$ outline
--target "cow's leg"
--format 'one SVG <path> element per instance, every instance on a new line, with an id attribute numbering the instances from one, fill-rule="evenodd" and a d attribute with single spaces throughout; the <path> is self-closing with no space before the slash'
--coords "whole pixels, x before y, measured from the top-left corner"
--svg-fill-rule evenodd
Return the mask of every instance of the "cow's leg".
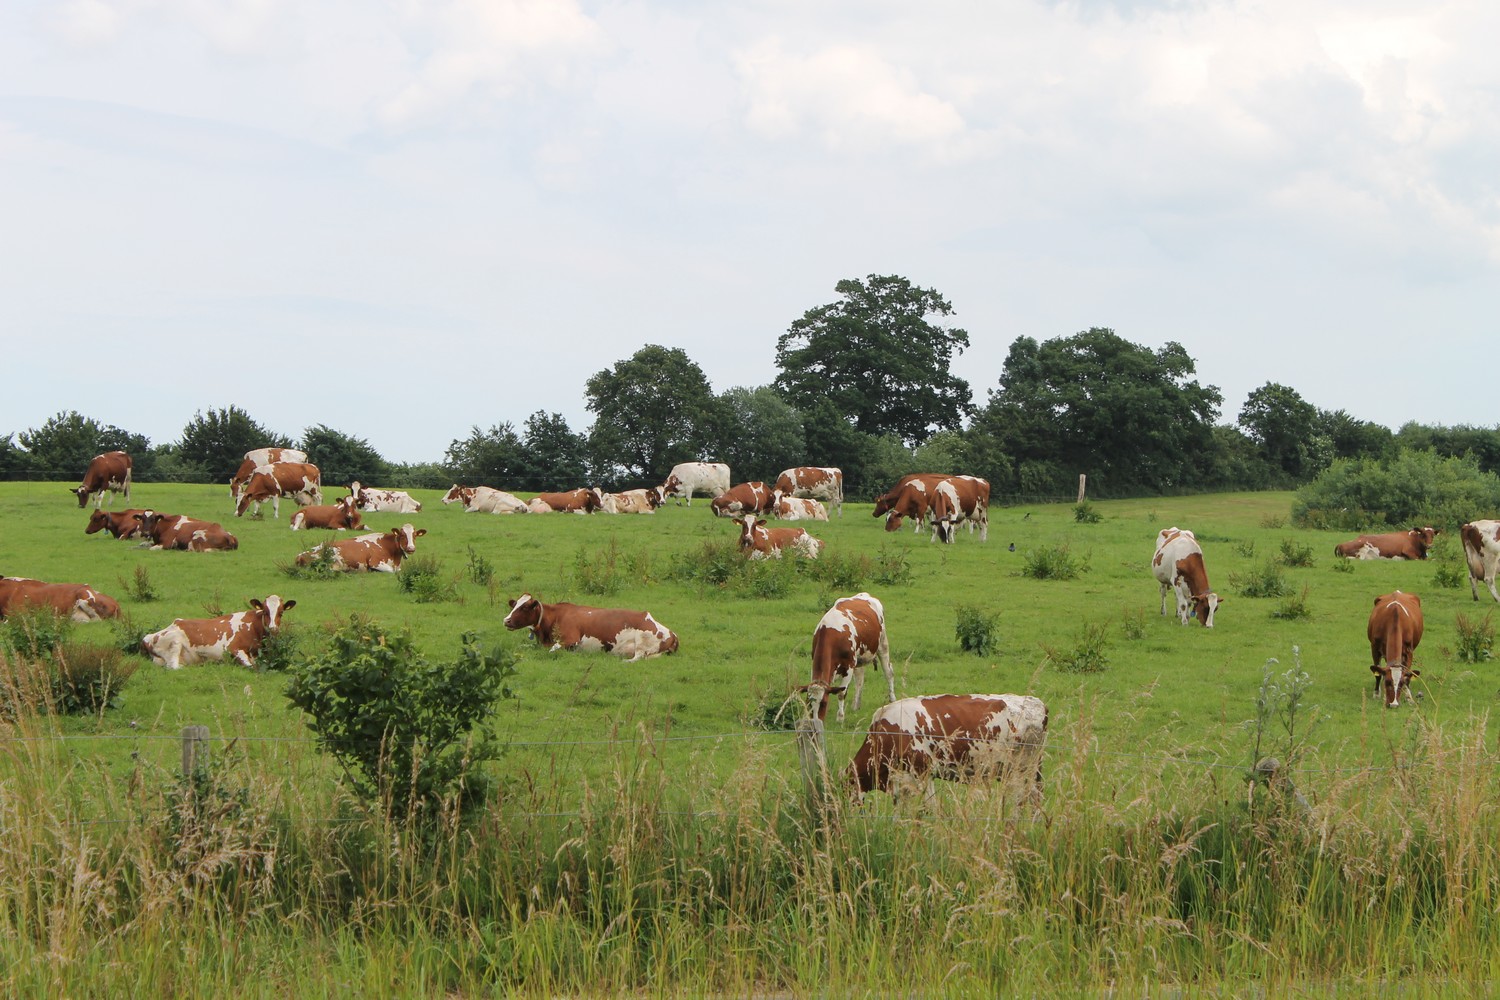
<path id="1" fill-rule="evenodd" d="M 853 702 L 852 709 L 857 712 L 860 708 L 862 696 L 862 690 L 865 672 L 864 667 L 856 663 L 852 670 Z"/>
<path id="2" fill-rule="evenodd" d="M 1490 566 L 1485 576 L 1484 581 L 1489 591 L 1496 601 L 1500 603 L 1500 592 L 1497 592 L 1496 581 L 1497 570 L 1500 570 L 1500 560 L 1497 560 L 1495 565 Z M 1471 577 L 1471 589 L 1475 585 Z M 1474 599 L 1478 599 L 1476 594 Z"/>
<path id="3" fill-rule="evenodd" d="M 882 626 L 877 647 L 877 656 L 888 683 L 888 701 L 893 703 L 896 699 L 894 684 L 894 672 L 890 657 L 888 637 Z"/>
<path id="4" fill-rule="evenodd" d="M 1160 616 L 1165 616 L 1166 612 L 1166 600 L 1169 584 L 1164 581 L 1160 583 L 1160 595 L 1161 599 L 1160 610 Z"/>

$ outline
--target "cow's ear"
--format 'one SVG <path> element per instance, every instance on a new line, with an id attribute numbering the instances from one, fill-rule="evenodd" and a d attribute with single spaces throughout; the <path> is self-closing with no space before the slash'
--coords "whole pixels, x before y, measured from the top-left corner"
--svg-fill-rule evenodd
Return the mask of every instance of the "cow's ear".
<path id="1" fill-rule="evenodd" d="M 516 600 L 511 598 L 508 602 L 508 606 L 513 610 L 516 605 Z"/>
<path id="2" fill-rule="evenodd" d="M 1409 672 L 1410 676 L 1421 676 L 1421 671 L 1417 669 L 1413 668 L 1409 668 Z"/>
<path id="3" fill-rule="evenodd" d="M 260 611 L 264 611 L 265 609 L 264 603 L 258 598 L 251 598 L 248 603 L 253 608 Z"/>
<path id="4" fill-rule="evenodd" d="M 1218 599 L 1217 603 L 1220 607 L 1227 602 L 1227 598 L 1220 596 Z"/>
<path id="5" fill-rule="evenodd" d="M 414 533 L 414 537 L 418 537 L 423 536 L 427 533 L 427 529 L 423 528 L 421 529 L 417 529 Z"/>
<path id="6" fill-rule="evenodd" d="M 767 523 L 766 519 L 756 519 L 755 524 L 756 527 L 764 527 Z"/>
<path id="7" fill-rule="evenodd" d="M 1373 664 L 1369 667 L 1373 674 L 1379 675 L 1383 672 L 1381 668 L 1378 664 Z"/>
<path id="8" fill-rule="evenodd" d="M 294 599 L 285 601 L 282 605 L 282 611 L 288 610 L 297 605 L 297 601 Z"/>

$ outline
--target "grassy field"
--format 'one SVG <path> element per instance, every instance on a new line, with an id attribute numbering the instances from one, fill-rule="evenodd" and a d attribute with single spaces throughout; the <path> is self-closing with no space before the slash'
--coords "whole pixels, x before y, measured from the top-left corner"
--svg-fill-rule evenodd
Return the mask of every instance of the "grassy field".
<path id="1" fill-rule="evenodd" d="M 1078 524 L 1069 505 L 993 509 L 988 543 L 964 533 L 949 547 L 908 531 L 886 534 L 865 504 L 809 529 L 827 543 L 821 579 L 805 564 L 770 568 L 727 590 L 691 579 L 736 533 L 701 501 L 648 516 L 467 515 L 426 492 L 419 515 L 366 515 L 376 530 L 409 521 L 427 529 L 417 555 L 437 559 L 449 598 L 419 604 L 387 574 L 298 581 L 281 568 L 327 533 L 289 532 L 286 518 L 234 519 L 225 487 L 139 484 L 131 504 L 219 520 L 241 539 L 236 553 L 153 552 L 82 530 L 87 517 L 57 484 L 1 484 L 0 574 L 89 583 L 120 599 L 134 633 L 276 593 L 299 602 L 286 619 L 304 649 L 355 610 L 411 630 L 432 661 L 454 658 L 463 631 L 520 649 L 519 700 L 504 704 L 496 728 L 510 745 L 493 814 L 434 870 L 431 860 L 358 861 L 330 831 L 351 817 L 334 772 L 284 698 L 285 676 L 218 664 L 167 672 L 142 661 L 115 711 L 21 726 L 0 766 L 11 827 L 28 828 L 27 804 L 60 830 L 5 855 L 0 895 L 23 925 L 9 986 L 185 983 L 206 994 L 269 966 L 267 994 L 305 982 L 305 996 L 389 987 L 390 992 L 667 993 L 878 992 L 882 976 L 938 976 L 933 993 L 983 991 L 1209 989 L 1261 982 L 1298 992 L 1400 979 L 1411 992 L 1461 993 L 1495 981 L 1500 888 L 1489 711 L 1499 688 L 1492 663 L 1460 660 L 1459 622 L 1483 623 L 1493 605 L 1472 602 L 1451 529 L 1429 563 L 1339 563 L 1330 553 L 1342 536 L 1288 526 L 1289 494 L 1241 494 L 1094 503 L 1100 522 Z M 790 737 L 755 724 L 807 676 L 811 631 L 832 600 L 863 589 L 884 600 L 900 696 L 954 691 L 1036 693 L 1051 707 L 1045 823 L 1021 819 L 986 789 L 945 786 L 931 815 L 914 816 L 876 795 L 832 845 L 794 824 L 798 758 Z M 141 787 L 167 781 L 175 767 L 181 727 L 202 723 L 233 749 L 270 817 L 299 831 L 278 847 L 279 871 L 304 870 L 305 879 L 257 904 L 166 895 L 208 925 L 156 931 L 41 884 L 36 857 L 111 859 L 135 873 L 108 824 L 141 830 Z M 548 653 L 501 626 L 507 600 L 520 595 L 648 610 L 680 635 L 679 654 L 628 665 L 606 655 Z M 1398 588 L 1420 594 L 1427 615 L 1416 706 L 1387 711 L 1373 694 L 1364 625 L 1374 596 Z M 1221 606 L 1212 631 L 1162 616 L 1149 562 L 1157 530 L 1174 524 L 1197 532 Z M 1290 757 L 1312 821 L 1247 814 L 1245 774 L 1258 752 Z M 1256 701 L 1271 659 L 1274 677 L 1300 664 L 1310 683 L 1291 738 L 1274 714 L 1256 736 Z M 872 673 L 862 709 L 828 731 L 830 766 L 843 767 L 885 688 Z M 997 643 L 984 657 L 963 651 L 954 633 L 958 605 L 995 616 Z M 1290 596 L 1259 598 L 1240 593 L 1278 555 L 1312 563 L 1281 568 Z M 1433 869 L 1398 891 L 1375 857 L 1414 856 Z M 1022 571 L 1045 557 L 1078 564 L 1076 579 L 1034 579 Z M 219 954 L 205 943 L 216 919 L 234 923 L 243 951 Z M 142 943 L 194 955 L 190 967 L 159 954 L 144 966 L 120 950 Z M 46 979 L 44 956 L 67 953 L 80 978 Z M 74 634 L 114 642 L 125 630 L 91 623 Z M 145 603 L 129 595 L 142 570 L 160 598 Z M 151 897 L 137 871 L 116 894 Z M 491 583 L 473 582 L 471 566 L 489 565 Z M 1278 618 L 1303 600 L 1307 616 Z M 307 947 L 293 958 L 287 933 Z"/>

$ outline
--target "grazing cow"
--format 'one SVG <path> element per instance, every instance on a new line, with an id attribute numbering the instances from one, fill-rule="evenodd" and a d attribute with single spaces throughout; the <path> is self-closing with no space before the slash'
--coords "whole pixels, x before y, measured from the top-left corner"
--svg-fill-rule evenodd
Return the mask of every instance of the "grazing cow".
<path id="1" fill-rule="evenodd" d="M 1172 527 L 1160 531 L 1152 563 L 1153 574 L 1160 584 L 1161 598 L 1161 614 L 1165 615 L 1166 596 L 1169 588 L 1175 591 L 1177 614 L 1182 625 L 1186 625 L 1194 616 L 1207 628 L 1213 628 L 1215 610 L 1226 601 L 1210 589 L 1201 549 L 1192 531 Z"/>
<path id="2" fill-rule="evenodd" d="M 312 505 L 298 509 L 290 518 L 290 528 L 295 531 L 305 529 L 356 530 L 364 528 L 361 515 L 353 495 L 342 498 L 331 505 Z"/>
<path id="3" fill-rule="evenodd" d="M 116 600 L 86 585 L 70 583 L 49 583 L 21 577 L 0 577 L 0 619 L 28 608 L 48 608 L 76 622 L 88 622 L 118 617 L 119 605 Z"/>
<path id="4" fill-rule="evenodd" d="M 335 569 L 349 571 L 399 572 L 404 558 L 415 551 L 415 539 L 426 534 L 426 529 L 414 529 L 413 524 L 407 523 L 400 527 L 381 533 L 371 533 L 344 540 L 321 543 L 312 549 L 299 554 L 295 561 L 297 566 L 306 566 L 317 560 L 321 552 L 328 548 L 332 550 L 332 564 Z"/>
<path id="5" fill-rule="evenodd" d="M 656 621 L 650 613 L 631 610 L 598 608 L 568 603 L 545 604 L 529 593 L 508 602 L 511 609 L 504 620 L 506 629 L 529 628 L 536 641 L 552 650 L 603 650 L 633 662 L 678 650 L 678 638 L 672 631 Z"/>
<path id="6" fill-rule="evenodd" d="M 249 599 L 250 610 L 204 619 L 176 619 L 164 629 L 144 636 L 140 644 L 141 651 L 159 665 L 172 669 L 210 660 L 232 659 L 247 667 L 253 667 L 262 645 L 268 634 L 279 629 L 283 612 L 295 606 L 296 600 L 284 601 L 273 593 L 264 600 Z"/>
<path id="7" fill-rule="evenodd" d="M 1497 593 L 1496 582 L 1497 571 L 1500 567 L 1500 520 L 1479 520 L 1462 525 L 1460 532 L 1468 569 L 1473 599 L 1478 601 L 1477 582 L 1482 580 L 1496 601 L 1500 603 L 1500 593 Z"/>
<path id="8" fill-rule="evenodd" d="M 1335 555 L 1353 559 L 1369 560 L 1384 559 L 1425 560 L 1439 530 L 1429 527 L 1419 527 L 1407 531 L 1359 536 L 1353 540 L 1340 543 L 1335 547 Z"/>
<path id="9" fill-rule="evenodd" d="M 964 476 L 945 479 L 934 488 L 931 507 L 934 539 L 950 545 L 955 539 L 955 524 L 967 523 L 971 531 L 974 525 L 979 525 L 980 541 L 987 541 L 988 519 L 987 512 L 990 488 L 988 481 L 973 477 Z"/>
<path id="10" fill-rule="evenodd" d="M 614 514 L 626 514 L 630 513 L 653 514 L 663 501 L 662 486 L 638 489 L 617 493 L 602 494 L 600 510 L 605 513 Z"/>
<path id="11" fill-rule="evenodd" d="M 824 543 L 809 534 L 802 528 L 766 528 L 766 521 L 747 515 L 739 519 L 741 533 L 738 544 L 741 551 L 751 559 L 781 558 L 783 548 L 789 548 L 809 559 L 817 559 Z"/>
<path id="12" fill-rule="evenodd" d="M 922 790 L 926 802 L 935 798 L 934 778 L 949 780 L 998 780 L 1021 791 L 1024 799 L 1041 804 L 1041 765 L 1049 716 L 1045 704 L 1036 697 L 1016 694 L 962 695 L 947 694 L 898 699 L 876 711 L 867 736 L 846 771 L 846 780 L 856 801 L 875 788 L 898 798 L 908 790 Z"/>
<path id="13" fill-rule="evenodd" d="M 890 491 L 877 497 L 874 506 L 873 517 L 886 516 L 886 531 L 896 531 L 905 517 L 913 518 L 915 533 L 923 527 L 931 499 L 931 493 L 941 481 L 952 477 L 941 474 L 910 474 L 901 478 Z"/>
<path id="14" fill-rule="evenodd" d="M 230 480 L 231 496 L 238 500 L 240 489 L 255 470 L 261 466 L 282 462 L 307 463 L 308 457 L 304 451 L 287 448 L 268 448 L 251 449 L 245 453 L 241 465 Z"/>
<path id="15" fill-rule="evenodd" d="M 155 550 L 181 550 L 188 551 L 235 550 L 238 546 L 237 538 L 217 523 L 192 518 L 182 515 L 164 514 L 149 510 L 135 516 L 141 525 L 140 535 L 147 540 L 148 547 Z"/>
<path id="16" fill-rule="evenodd" d="M 758 514 L 768 512 L 773 506 L 773 494 L 764 482 L 755 481 L 738 484 L 715 497 L 711 502 L 711 511 L 717 517 L 736 517 L 746 514 Z"/>
<path id="17" fill-rule="evenodd" d="M 807 687 L 811 707 L 820 720 L 825 718 L 829 694 L 838 694 L 837 722 L 844 722 L 846 694 L 852 680 L 854 711 L 860 708 L 865 665 L 877 661 L 888 680 L 888 700 L 895 701 L 894 671 L 891 663 L 882 603 L 870 594 L 862 592 L 836 601 L 818 623 L 813 637 L 811 681 Z"/>
<path id="18" fill-rule="evenodd" d="M 769 511 L 782 520 L 813 520 L 826 521 L 830 518 L 824 505 L 815 499 L 784 496 L 778 491 L 773 492 L 773 502 Z"/>
<path id="19" fill-rule="evenodd" d="M 728 490 L 731 482 L 729 465 L 720 463 L 691 462 L 675 465 L 661 487 L 664 497 L 673 496 L 685 499 L 688 506 L 691 506 L 691 498 L 696 492 L 716 497 Z"/>
<path id="20" fill-rule="evenodd" d="M 843 474 L 841 469 L 830 467 L 795 467 L 780 472 L 773 489 L 789 497 L 810 498 L 822 500 L 837 508 L 838 516 L 842 517 L 843 493 Z"/>
<path id="21" fill-rule="evenodd" d="M 475 512 L 500 514 L 513 513 L 526 513 L 531 512 L 526 502 L 507 492 L 485 486 L 467 487 L 455 484 L 443 498 L 442 503 L 447 504 L 457 502 L 461 504 L 465 512 Z"/>
<path id="22" fill-rule="evenodd" d="M 281 462 L 256 468 L 242 486 L 236 508 L 236 516 L 242 516 L 253 503 L 252 515 L 258 515 L 261 504 L 269 499 L 273 504 L 273 516 L 279 517 L 279 498 L 287 496 L 300 506 L 322 503 L 319 468 L 314 465 L 303 463 Z"/>
<path id="23" fill-rule="evenodd" d="M 1412 656 L 1422 637 L 1423 621 L 1420 597 L 1397 590 L 1375 598 L 1367 629 L 1372 659 L 1371 671 L 1375 674 L 1375 691 L 1384 689 L 1384 702 L 1388 708 L 1398 707 L 1403 689 L 1408 701 L 1412 700 L 1410 679 L 1421 674 L 1413 666 Z"/>
<path id="24" fill-rule="evenodd" d="M 141 536 L 141 526 L 135 515 L 147 513 L 145 509 L 128 508 L 119 512 L 96 510 L 91 514 L 87 525 L 84 530 L 86 534 L 96 533 L 102 530 L 107 531 L 117 539 L 127 539 Z"/>
<path id="25" fill-rule="evenodd" d="M 384 490 L 368 488 L 356 481 L 349 485 L 350 494 L 359 510 L 369 512 L 417 513 L 421 511 L 421 503 L 403 491 Z"/>
<path id="26" fill-rule="evenodd" d="M 580 514 L 588 514 L 599 509 L 602 503 L 600 492 L 596 489 L 581 488 L 570 491 L 550 493 L 540 493 L 527 504 L 532 513 L 569 512 Z"/>
<path id="27" fill-rule="evenodd" d="M 105 500 L 105 493 L 109 493 L 109 500 L 111 507 L 114 494 L 119 491 L 129 501 L 133 460 L 125 451 L 112 451 L 95 456 L 89 463 L 80 487 L 68 491 L 77 497 L 80 509 L 87 506 L 88 499 L 92 494 L 96 509 L 101 509 Z"/>

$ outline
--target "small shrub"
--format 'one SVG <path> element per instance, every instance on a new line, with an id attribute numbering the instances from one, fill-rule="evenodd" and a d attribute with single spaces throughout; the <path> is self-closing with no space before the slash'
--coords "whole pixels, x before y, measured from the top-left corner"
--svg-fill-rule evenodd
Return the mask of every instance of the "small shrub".
<path id="1" fill-rule="evenodd" d="M 913 574 L 909 561 L 908 549 L 900 548 L 888 548 L 882 545 L 876 557 L 873 578 L 874 582 L 883 586 L 903 585 L 911 582 Z"/>
<path id="2" fill-rule="evenodd" d="M 1253 558 L 1256 550 L 1256 542 L 1252 539 L 1236 542 L 1233 547 L 1235 552 L 1242 557 L 1247 558 Z"/>
<path id="3" fill-rule="evenodd" d="M 1283 569 L 1275 559 L 1269 559 L 1260 566 L 1241 573 L 1229 574 L 1230 585 L 1243 597 L 1278 597 L 1286 595 L 1289 591 L 1288 586 Z"/>
<path id="4" fill-rule="evenodd" d="M 160 599 L 160 594 L 151 580 L 148 568 L 145 564 L 137 564 L 134 568 L 131 579 L 118 578 L 122 588 L 128 596 L 136 602 L 147 603 Z"/>
<path id="5" fill-rule="evenodd" d="M 1126 608 L 1122 610 L 1121 630 L 1126 639 L 1137 640 L 1146 637 L 1148 616 L 1146 609 L 1138 608 Z"/>
<path id="6" fill-rule="evenodd" d="M 468 557 L 467 568 L 467 574 L 470 581 L 476 585 L 488 587 L 494 579 L 495 570 L 492 562 L 480 554 L 473 545 L 468 545 L 467 550 Z"/>
<path id="7" fill-rule="evenodd" d="M 602 596 L 611 595 L 618 592 L 623 584 L 620 552 L 617 540 L 612 537 L 607 546 L 591 554 L 586 548 L 580 547 L 575 556 L 572 576 L 576 587 L 585 593 Z"/>
<path id="8" fill-rule="evenodd" d="M 1444 562 L 1437 565 L 1434 572 L 1433 582 L 1434 586 L 1444 589 L 1460 589 L 1469 579 L 1466 566 L 1450 562 Z"/>
<path id="9" fill-rule="evenodd" d="M 1022 571 L 1023 575 L 1040 580 L 1075 580 L 1086 568 L 1086 564 L 1072 553 L 1067 543 L 1054 544 L 1027 551 Z"/>
<path id="10" fill-rule="evenodd" d="M 958 605 L 955 609 L 956 619 L 955 636 L 963 650 L 982 657 L 990 654 L 998 641 L 998 614 L 989 614 L 976 607 L 965 605 Z"/>
<path id="11" fill-rule="evenodd" d="M 295 627 L 283 626 L 267 633 L 256 656 L 255 669 L 260 672 L 274 671 L 278 672 L 290 670 L 294 665 L 299 653 L 299 634 Z"/>
<path id="12" fill-rule="evenodd" d="M 1076 504 L 1073 508 L 1073 514 L 1076 523 L 1087 524 L 1096 524 L 1102 522 L 1102 517 L 1089 501 L 1085 501 Z"/>
<path id="13" fill-rule="evenodd" d="M 677 553 L 669 571 L 670 578 L 678 581 L 713 587 L 723 587 L 743 572 L 747 562 L 734 540 L 705 540 L 698 549 Z"/>
<path id="14" fill-rule="evenodd" d="M 211 617 L 217 617 L 226 613 L 224 609 L 222 590 L 220 587 L 216 586 L 208 599 L 203 602 L 201 606 L 207 615 Z"/>
<path id="15" fill-rule="evenodd" d="M 63 714 L 93 714 L 118 705 L 119 695 L 138 667 L 139 661 L 127 658 L 118 648 L 69 642 L 60 646 L 54 651 L 53 702 L 56 711 Z"/>
<path id="16" fill-rule="evenodd" d="M 751 561 L 747 560 L 737 588 L 749 596 L 768 599 L 778 599 L 788 595 L 797 581 L 801 559 L 788 556 L 782 558 Z"/>
<path id="17" fill-rule="evenodd" d="M 1068 648 L 1057 648 L 1042 644 L 1047 661 L 1060 671 L 1071 673 L 1096 673 L 1104 671 L 1107 667 L 1108 627 L 1105 623 L 1086 622 L 1075 636 L 1072 646 Z"/>
<path id="18" fill-rule="evenodd" d="M 1311 613 L 1307 604 L 1309 586 L 1304 586 L 1299 594 L 1287 596 L 1271 613 L 1271 618 L 1291 620 L 1311 618 Z"/>
<path id="19" fill-rule="evenodd" d="M 1332 570 L 1336 572 L 1350 574 L 1355 573 L 1354 560 L 1343 558 L 1336 558 L 1331 565 Z"/>
<path id="20" fill-rule="evenodd" d="M 396 574 L 398 588 L 403 592 L 411 595 L 417 603 L 434 603 L 457 600 L 457 578 L 445 579 L 441 561 L 434 556 L 414 555 L 405 559 L 401 571 Z"/>
<path id="21" fill-rule="evenodd" d="M 771 732 L 795 730 L 798 722 L 806 715 L 806 699 L 801 691 L 788 694 L 773 691 L 764 695 L 743 721 L 748 727 Z"/>
<path id="22" fill-rule="evenodd" d="M 1494 631 L 1492 620 L 1492 612 L 1488 612 L 1482 620 L 1476 622 L 1466 614 L 1460 612 L 1456 618 L 1457 640 L 1454 656 L 1461 662 L 1478 663 L 1493 660 Z"/>
<path id="23" fill-rule="evenodd" d="M 864 590 L 868 581 L 874 574 L 874 563 L 867 554 L 844 551 L 827 552 L 807 569 L 812 578 L 837 591 L 856 592 Z"/>
<path id="24" fill-rule="evenodd" d="M 1281 564 L 1287 567 L 1301 568 L 1312 567 L 1314 563 L 1313 551 L 1311 545 L 1300 545 L 1290 538 L 1281 540 L 1278 559 Z"/>
<path id="25" fill-rule="evenodd" d="M 49 607 L 26 607 L 19 611 L 13 612 L 0 622 L 0 649 L 31 659 L 45 659 L 70 636 L 74 622 L 67 616 L 61 615 Z"/>
<path id="26" fill-rule="evenodd" d="M 1284 527 L 1286 523 L 1286 519 L 1283 515 L 1267 514 L 1262 517 L 1261 522 L 1261 527 L 1270 530 L 1278 530 Z"/>
<path id="27" fill-rule="evenodd" d="M 336 550 L 331 544 L 322 544 L 311 549 L 312 557 L 306 565 L 298 565 L 294 562 L 288 563 L 277 563 L 278 568 L 287 575 L 298 580 L 328 580 L 341 577 L 343 573 L 335 562 Z"/>

